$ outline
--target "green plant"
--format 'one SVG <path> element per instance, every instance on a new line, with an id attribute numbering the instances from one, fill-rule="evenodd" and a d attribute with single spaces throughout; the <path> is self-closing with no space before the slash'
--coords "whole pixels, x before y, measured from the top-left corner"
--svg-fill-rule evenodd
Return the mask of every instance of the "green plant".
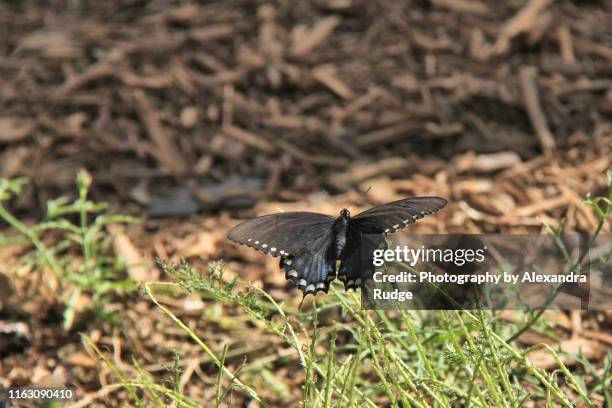
<path id="1" fill-rule="evenodd" d="M 108 224 L 137 222 L 137 219 L 130 216 L 106 214 L 107 204 L 94 202 L 88 199 L 88 194 L 91 184 L 91 177 L 84 169 L 77 174 L 77 197 L 72 202 L 67 196 L 47 201 L 46 216 L 41 221 L 31 226 L 18 219 L 6 208 L 5 203 L 19 195 L 27 182 L 26 178 L 8 179 L 0 179 L 0 219 L 17 231 L 17 235 L 6 236 L 0 235 L 0 245 L 18 241 L 32 246 L 33 250 L 23 257 L 24 263 L 29 264 L 29 270 L 40 272 L 50 270 L 56 278 L 58 297 L 64 305 L 64 328 L 69 329 L 74 322 L 76 306 L 82 293 L 86 292 L 92 295 L 92 306 L 102 317 L 112 318 L 111 314 L 105 312 L 104 307 L 109 295 L 118 291 L 132 290 L 136 287 L 129 278 L 122 280 L 126 267 L 123 261 L 112 254 L 112 236 L 104 230 Z"/>
<path id="2" fill-rule="evenodd" d="M 224 265 L 218 262 L 211 264 L 210 272 L 203 276 L 186 263 L 177 264 L 163 263 L 162 267 L 170 274 L 178 278 L 182 286 L 189 291 L 199 293 L 206 299 L 238 306 L 256 327 L 280 339 L 294 350 L 297 366 L 305 371 L 302 406 L 379 406 L 381 401 L 389 401 L 392 406 L 451 407 L 459 403 L 481 407 L 493 406 L 520 406 L 519 401 L 543 399 L 547 403 L 570 407 L 573 403 L 550 374 L 534 366 L 526 356 L 533 349 L 521 350 L 513 347 L 491 328 L 496 317 L 490 312 L 434 312 L 427 314 L 406 311 L 390 312 L 361 310 L 359 298 L 353 293 L 346 293 L 333 287 L 328 301 L 315 304 L 312 311 L 297 317 L 298 323 L 292 323 L 288 313 L 265 291 L 247 286 L 245 290 L 239 281 L 223 282 Z M 210 356 L 221 372 L 232 382 L 228 385 L 267 406 L 259 391 L 247 386 L 262 371 L 255 360 L 241 369 L 241 379 L 223 365 L 226 347 L 219 356 L 169 309 L 157 302 L 152 287 L 159 284 L 145 284 L 146 294 Z M 561 368 L 561 373 L 580 396 L 585 393 L 553 349 L 547 348 Z M 320 324 L 319 317 L 336 310 L 346 317 L 329 327 Z M 308 343 L 298 340 L 299 325 L 312 336 Z M 338 342 L 338 333 L 350 333 L 350 341 Z M 540 392 L 524 393 L 524 382 Z M 322 355 L 316 351 L 322 346 L 328 351 Z"/>

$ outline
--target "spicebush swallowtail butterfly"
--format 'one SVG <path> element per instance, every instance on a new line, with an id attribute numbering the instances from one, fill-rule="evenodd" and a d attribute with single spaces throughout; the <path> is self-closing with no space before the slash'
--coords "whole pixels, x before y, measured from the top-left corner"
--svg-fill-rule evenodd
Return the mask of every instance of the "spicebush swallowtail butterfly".
<path id="1" fill-rule="evenodd" d="M 343 209 L 337 219 L 329 215 L 311 212 L 291 212 L 266 215 L 242 222 L 228 232 L 227 237 L 234 242 L 251 247 L 264 253 L 280 257 L 280 266 L 285 272 L 286 279 L 290 280 L 303 292 L 304 296 L 322 291 L 327 293 L 331 282 L 338 277 L 344 284 L 346 290 L 358 288 L 373 275 L 373 263 L 363 261 L 371 258 L 373 250 L 386 247 L 385 236 L 413 223 L 427 215 L 432 214 L 444 207 L 448 201 L 438 197 L 415 197 L 400 200 L 374 207 L 351 218 L 348 209 Z M 337 259 L 341 263 L 337 269 Z"/>

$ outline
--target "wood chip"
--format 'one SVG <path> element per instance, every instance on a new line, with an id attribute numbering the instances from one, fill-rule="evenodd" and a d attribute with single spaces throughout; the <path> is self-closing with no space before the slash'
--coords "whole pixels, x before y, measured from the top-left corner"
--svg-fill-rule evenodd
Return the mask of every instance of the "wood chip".
<path id="1" fill-rule="evenodd" d="M 351 99 L 354 95 L 351 89 L 340 80 L 335 74 L 335 68 L 330 65 L 322 65 L 313 69 L 312 74 L 313 77 L 327 87 L 333 92 L 339 96 L 345 99 Z"/>
<path id="2" fill-rule="evenodd" d="M 479 1 L 473 0 L 432 0 L 432 3 L 437 6 L 462 13 L 478 15 L 488 15 L 491 11 L 489 6 L 485 3 Z"/>
<path id="3" fill-rule="evenodd" d="M 357 98 L 351 102 L 337 114 L 335 115 L 338 120 L 343 120 L 352 115 L 356 112 L 364 108 L 381 96 L 384 95 L 384 91 L 382 89 L 375 87 L 369 89 L 367 93 Z"/>
<path id="4" fill-rule="evenodd" d="M 490 154 L 483 154 L 477 155 L 471 165 L 470 170 L 477 172 L 488 173 L 500 170 L 511 168 L 522 163 L 520 156 L 516 153 L 512 151 L 505 151 L 507 152 L 502 152 Z"/>
<path id="5" fill-rule="evenodd" d="M 183 157 L 182 153 L 177 147 L 175 142 L 162 124 L 159 114 L 154 108 L 151 102 L 142 90 L 136 90 L 133 94 L 136 108 L 141 120 L 144 124 L 155 146 L 154 154 L 160 163 L 166 168 L 174 172 L 182 173 L 188 170 L 188 161 Z"/>
<path id="6" fill-rule="evenodd" d="M 354 144 L 357 148 L 364 149 L 376 145 L 389 143 L 415 134 L 423 129 L 423 124 L 415 122 L 405 122 L 393 125 L 367 133 L 360 135 L 355 139 Z"/>
<path id="7" fill-rule="evenodd" d="M 399 172 L 404 171 L 408 168 L 409 164 L 407 160 L 402 158 L 387 158 L 379 161 L 373 164 L 367 164 L 359 163 L 354 165 L 346 172 L 335 174 L 330 177 L 330 182 L 337 186 L 342 186 L 349 183 L 360 182 L 373 177 L 384 175 L 391 175 Z"/>
<path id="8" fill-rule="evenodd" d="M 267 153 L 275 152 L 274 146 L 261 136 L 238 127 L 231 125 L 227 125 L 222 127 L 222 133 L 228 136 L 245 144 Z"/>
<path id="9" fill-rule="evenodd" d="M 555 140 L 548 126 L 547 121 L 540 103 L 536 80 L 538 70 L 534 67 L 523 67 L 520 71 L 520 80 L 525 106 L 532 125 L 538 138 L 543 151 L 547 155 L 552 155 L 556 147 Z"/>
<path id="10" fill-rule="evenodd" d="M 105 61 L 103 61 L 89 66 L 80 73 L 76 75 L 69 76 L 62 85 L 58 88 L 56 92 L 58 96 L 65 96 L 79 88 L 93 81 L 116 75 L 116 67 Z"/>
<path id="11" fill-rule="evenodd" d="M 563 24 L 558 27 L 557 33 L 558 37 L 560 52 L 563 60 L 565 64 L 572 65 L 576 63 L 576 59 L 574 53 L 571 33 L 567 25 Z"/>
<path id="12" fill-rule="evenodd" d="M 61 30 L 38 30 L 22 37 L 18 44 L 18 50 L 23 50 L 41 52 L 46 58 L 67 59 L 74 59 L 83 56 L 83 48 L 77 39 L 75 33 L 63 29 Z"/>
<path id="13" fill-rule="evenodd" d="M 78 352 L 73 352 L 66 356 L 67 357 L 62 360 L 66 363 L 75 366 L 90 368 L 94 368 L 98 366 L 98 360 L 93 358 L 87 353 L 80 351 Z"/>
<path id="14" fill-rule="evenodd" d="M 559 356 L 562 362 L 566 365 L 572 365 L 577 361 L 571 356 L 582 352 L 585 357 L 590 360 L 599 358 L 606 352 L 606 348 L 602 346 L 597 342 L 583 338 L 574 338 L 572 339 L 564 340 L 559 343 L 558 348 L 566 353 Z M 558 367 L 558 365 L 554 358 L 547 349 L 539 349 L 527 355 L 528 358 L 536 367 L 547 370 L 553 369 Z"/>
<path id="15" fill-rule="evenodd" d="M 321 44 L 328 38 L 336 27 L 340 22 L 339 17 L 331 16 L 321 20 L 315 24 L 313 28 L 307 32 L 305 32 L 297 38 L 294 41 L 290 48 L 290 54 L 296 57 L 304 57 Z"/>
<path id="16" fill-rule="evenodd" d="M 599 341 L 605 343 L 606 343 L 610 346 L 612 346 L 612 334 L 603 331 L 583 330 L 582 330 L 580 334 L 583 337 Z"/>
<path id="17" fill-rule="evenodd" d="M 533 204 L 519 208 L 512 213 L 512 217 L 525 217 L 530 216 L 552 210 L 553 209 L 567 205 L 570 201 L 565 195 L 561 195 L 553 198 L 549 198 L 540 202 L 537 202 Z"/>
<path id="18" fill-rule="evenodd" d="M 223 234 L 218 231 L 216 232 L 202 232 L 196 235 L 191 235 L 176 243 L 177 250 L 183 257 L 188 258 L 196 256 L 206 259 L 211 259 L 217 252 L 217 244 L 225 238 Z"/>
<path id="19" fill-rule="evenodd" d="M 113 246 L 115 254 L 123 259 L 127 266 L 129 276 L 137 282 L 145 282 L 156 281 L 159 277 L 159 270 L 148 264 L 148 263 L 137 248 L 123 231 L 121 227 L 115 224 L 107 225 L 108 232 L 113 236 Z"/>
<path id="20" fill-rule="evenodd" d="M 303 162 L 315 164 L 326 165 L 334 167 L 344 167 L 348 163 L 346 159 L 341 157 L 321 155 L 322 154 L 314 155 L 306 154 L 303 150 L 293 144 L 281 139 L 277 139 L 274 144 L 286 153 L 295 158 Z"/>
<path id="21" fill-rule="evenodd" d="M 552 3 L 552 0 L 529 0 L 514 16 L 505 23 L 501 30 L 494 47 L 494 52 L 497 54 L 502 54 L 507 52 L 510 48 L 510 43 L 513 38 L 522 33 L 530 31 L 534 27 L 536 26 L 536 22 L 541 12 Z"/>
<path id="22" fill-rule="evenodd" d="M 26 138 L 31 134 L 35 127 L 35 126 L 29 119 L 10 116 L 8 117 L 0 117 L 0 143 L 7 143 L 19 141 Z"/>
<path id="23" fill-rule="evenodd" d="M 582 38 L 574 38 L 574 44 L 577 49 L 583 53 L 591 54 L 600 56 L 609 60 L 612 60 L 612 48 L 608 46 L 602 44 L 596 43 L 586 39 Z"/>

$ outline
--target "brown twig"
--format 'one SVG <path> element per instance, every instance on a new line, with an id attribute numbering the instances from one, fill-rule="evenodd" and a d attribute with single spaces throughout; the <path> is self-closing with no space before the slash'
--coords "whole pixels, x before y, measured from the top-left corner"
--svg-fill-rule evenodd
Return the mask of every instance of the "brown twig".
<path id="1" fill-rule="evenodd" d="M 295 57 L 304 57 L 326 40 L 340 22 L 340 18 L 333 16 L 322 19 L 317 23 L 316 23 L 312 29 L 295 39 L 290 49 L 290 53 Z"/>
<path id="2" fill-rule="evenodd" d="M 536 83 L 537 71 L 535 67 L 528 66 L 521 68 L 519 75 L 525 106 L 532 125 L 538 138 L 543 151 L 546 155 L 550 155 L 554 152 L 556 145 L 554 138 L 549 128 L 543 111 L 541 107 Z"/>
<path id="3" fill-rule="evenodd" d="M 156 157 L 166 169 L 176 172 L 185 172 L 188 168 L 188 163 L 162 124 L 160 117 L 153 107 L 151 102 L 142 90 L 134 90 L 133 97 L 138 114 L 154 144 L 157 152 Z"/>

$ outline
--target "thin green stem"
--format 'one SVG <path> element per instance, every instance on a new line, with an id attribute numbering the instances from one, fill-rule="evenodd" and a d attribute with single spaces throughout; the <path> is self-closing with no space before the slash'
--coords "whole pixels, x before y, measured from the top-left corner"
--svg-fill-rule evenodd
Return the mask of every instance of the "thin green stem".
<path id="1" fill-rule="evenodd" d="M 515 397 L 514 392 L 507 376 L 506 370 L 502 366 L 498 356 L 498 352 L 497 347 L 495 347 L 490 335 L 491 331 L 485 321 L 484 314 L 483 310 L 479 310 L 480 324 L 482 328 L 483 333 L 498 375 L 501 379 L 502 385 L 506 393 L 507 397 L 509 397 L 511 401 L 511 404 L 514 408 L 516 405 L 516 401 Z"/>
<path id="2" fill-rule="evenodd" d="M 259 396 L 257 392 L 237 379 L 231 371 L 221 364 L 221 362 L 213 352 L 197 335 L 166 307 L 160 304 L 156 297 L 154 296 L 150 287 L 150 283 L 145 283 L 144 288 L 146 293 L 153 302 L 182 329 L 190 336 L 211 359 L 219 369 L 223 371 L 237 386 L 239 388 L 252 398 L 267 408 L 269 405 Z M 163 284 L 162 282 L 154 284 Z"/>
<path id="3" fill-rule="evenodd" d="M 7 223 L 29 239 L 37 250 L 43 255 L 49 266 L 57 276 L 61 276 L 62 272 L 62 269 L 58 262 L 53 255 L 32 230 L 26 225 L 13 216 L 10 212 L 9 213 L 1 203 L 0 205 L 0 218 L 4 219 Z"/>

